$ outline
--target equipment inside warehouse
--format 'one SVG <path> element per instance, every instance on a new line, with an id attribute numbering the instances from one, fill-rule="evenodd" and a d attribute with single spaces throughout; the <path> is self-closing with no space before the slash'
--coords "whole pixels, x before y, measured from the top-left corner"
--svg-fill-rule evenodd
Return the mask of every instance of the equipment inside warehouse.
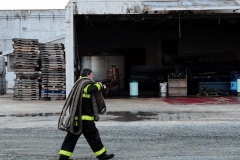
<path id="1" fill-rule="evenodd" d="M 163 13 L 150 14 L 146 13 L 144 14 L 110 15 L 74 15 L 75 49 L 75 69 L 76 67 L 75 77 L 78 77 L 79 71 L 82 66 L 87 61 L 93 70 L 100 68 L 103 62 L 109 68 L 113 64 L 105 59 L 117 55 L 117 61 L 121 64 L 115 65 L 117 66 L 124 85 L 120 90 L 123 91 L 121 95 L 129 95 L 129 83 L 132 81 L 138 81 L 139 95 L 159 96 L 160 89 L 159 84 L 164 82 L 168 82 L 168 96 L 175 96 L 198 95 L 237 95 L 237 90 L 236 85 L 240 69 L 240 14 L 234 13 L 219 13 L 212 11 L 170 11 Z M 94 57 L 98 57 L 97 65 L 90 61 Z"/>

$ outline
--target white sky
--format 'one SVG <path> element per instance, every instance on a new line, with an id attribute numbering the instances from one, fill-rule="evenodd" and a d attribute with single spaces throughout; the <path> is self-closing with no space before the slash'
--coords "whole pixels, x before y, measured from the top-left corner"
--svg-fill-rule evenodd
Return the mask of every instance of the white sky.
<path id="1" fill-rule="evenodd" d="M 36 9 L 65 9 L 66 5 L 68 4 L 69 0 L 0 0 L 0 10 L 19 10 Z"/>

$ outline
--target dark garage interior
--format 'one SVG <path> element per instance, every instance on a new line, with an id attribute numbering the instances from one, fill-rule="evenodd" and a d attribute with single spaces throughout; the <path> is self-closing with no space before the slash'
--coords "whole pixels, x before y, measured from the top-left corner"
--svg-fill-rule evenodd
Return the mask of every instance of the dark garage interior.
<path id="1" fill-rule="evenodd" d="M 139 96 L 159 96 L 160 88 L 158 83 L 167 82 L 171 79 L 185 78 L 186 90 L 183 94 L 172 94 L 173 96 L 192 95 L 197 95 L 201 94 L 200 88 L 211 82 L 210 88 L 218 88 L 216 93 L 224 95 L 237 95 L 236 88 L 231 88 L 232 82 L 236 83 L 240 67 L 239 65 L 240 55 L 240 15 L 232 13 L 222 13 L 182 11 L 171 11 L 166 14 L 102 15 L 75 15 L 74 20 L 75 28 L 75 65 L 79 70 L 75 72 L 76 80 L 78 76 L 83 63 L 81 57 L 86 56 L 111 56 L 116 54 L 124 57 L 124 70 L 122 75 L 124 86 L 121 90 L 123 92 L 116 92 L 124 96 L 129 95 L 129 83 L 133 80 L 138 82 L 139 90 Z M 101 71 L 105 73 L 106 69 Z"/>

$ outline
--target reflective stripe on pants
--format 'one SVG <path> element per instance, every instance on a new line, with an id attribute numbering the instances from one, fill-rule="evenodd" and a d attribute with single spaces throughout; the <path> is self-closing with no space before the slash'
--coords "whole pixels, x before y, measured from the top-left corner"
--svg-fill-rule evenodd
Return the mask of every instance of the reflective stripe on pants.
<path id="1" fill-rule="evenodd" d="M 105 151 L 106 153 L 106 150 L 104 146 L 100 151 L 94 152 L 95 155 L 98 156 L 102 155 Z"/>
<path id="2" fill-rule="evenodd" d="M 86 139 L 95 155 L 98 156 L 99 156 L 105 153 L 106 151 L 103 145 L 98 131 L 95 125 L 94 121 L 88 121 L 84 120 L 82 121 L 83 127 L 82 133 Z M 62 145 L 61 150 L 66 151 L 69 153 L 72 153 L 74 149 L 77 142 L 77 141 L 81 135 L 76 135 L 69 132 L 68 132 L 66 136 Z M 60 155 L 60 152 L 59 153 Z"/>
<path id="3" fill-rule="evenodd" d="M 69 157 L 72 155 L 72 152 L 69 152 L 64 150 L 60 150 L 59 153 L 61 155 L 63 155 Z"/>

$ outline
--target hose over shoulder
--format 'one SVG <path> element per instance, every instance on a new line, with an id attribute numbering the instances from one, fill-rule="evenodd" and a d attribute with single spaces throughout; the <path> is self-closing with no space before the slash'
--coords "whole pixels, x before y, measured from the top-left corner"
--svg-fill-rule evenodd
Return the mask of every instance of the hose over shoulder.
<path id="1" fill-rule="evenodd" d="M 82 109 L 77 107 L 82 107 L 82 102 L 83 86 L 84 86 L 89 83 L 94 83 L 91 79 L 87 78 L 82 78 L 78 80 L 77 80 L 71 90 L 67 98 L 60 114 L 59 120 L 58 123 L 58 129 L 65 131 L 70 132 L 74 134 L 79 135 L 82 131 L 82 121 L 80 117 L 78 120 L 78 129 L 76 130 L 73 129 L 74 126 L 73 125 L 75 120 L 75 116 L 81 117 L 82 113 L 81 114 Z M 77 112 L 78 111 L 78 114 Z"/>

